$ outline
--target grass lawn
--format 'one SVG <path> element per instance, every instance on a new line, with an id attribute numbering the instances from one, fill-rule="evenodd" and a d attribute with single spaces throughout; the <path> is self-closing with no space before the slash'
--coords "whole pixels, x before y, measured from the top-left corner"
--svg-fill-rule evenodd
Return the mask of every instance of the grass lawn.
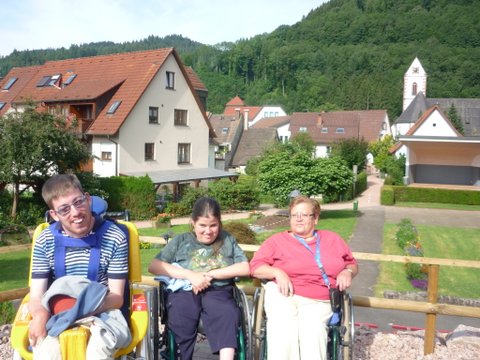
<path id="1" fill-rule="evenodd" d="M 425 257 L 470 260 L 480 261 L 480 249 L 478 245 L 479 233 L 478 229 L 459 228 L 432 226 L 418 225 L 419 241 L 423 248 Z M 439 294 L 470 298 L 478 298 L 480 294 L 480 287 L 478 283 L 480 276 L 480 269 L 440 266 L 439 281 Z M 375 290 L 375 296 L 382 297 L 384 290 L 411 291 L 416 290 L 405 277 L 404 264 L 383 262 L 380 265 L 380 275 Z M 403 255 L 395 240 L 396 224 L 384 224 L 384 237 L 382 253 L 386 254 Z"/>
<path id="2" fill-rule="evenodd" d="M 2 253 L 0 256 L 0 291 L 18 289 L 28 287 L 28 281 L 30 262 L 30 250 L 24 250 L 8 253 Z"/>

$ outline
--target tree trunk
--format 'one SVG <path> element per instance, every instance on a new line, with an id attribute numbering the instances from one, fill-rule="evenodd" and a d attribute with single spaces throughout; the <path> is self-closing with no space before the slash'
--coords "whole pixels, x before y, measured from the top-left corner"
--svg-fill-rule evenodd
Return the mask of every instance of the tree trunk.
<path id="1" fill-rule="evenodd" d="M 13 201 L 11 215 L 12 220 L 15 220 L 16 218 L 18 205 L 19 199 L 19 183 L 15 183 L 14 185 L 13 192 Z"/>

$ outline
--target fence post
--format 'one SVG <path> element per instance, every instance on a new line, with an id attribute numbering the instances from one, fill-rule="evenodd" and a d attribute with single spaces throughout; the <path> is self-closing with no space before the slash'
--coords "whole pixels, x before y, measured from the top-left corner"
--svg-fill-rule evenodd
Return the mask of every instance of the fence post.
<path id="1" fill-rule="evenodd" d="M 425 337 L 424 342 L 424 355 L 430 354 L 434 352 L 436 331 L 436 313 L 427 313 L 426 316 Z M 439 269 L 439 265 L 428 265 L 428 280 L 427 299 L 429 303 L 436 304 L 438 299 L 438 287 Z"/>

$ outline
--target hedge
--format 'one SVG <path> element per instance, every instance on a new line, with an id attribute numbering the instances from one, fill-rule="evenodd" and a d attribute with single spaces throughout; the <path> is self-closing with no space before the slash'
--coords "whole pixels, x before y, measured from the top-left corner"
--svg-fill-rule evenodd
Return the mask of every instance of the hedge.
<path id="1" fill-rule="evenodd" d="M 395 203 L 395 193 L 392 185 L 385 185 L 381 187 L 381 192 L 380 201 L 382 205 L 394 205 Z"/>
<path id="2" fill-rule="evenodd" d="M 396 202 L 414 202 L 437 203 L 457 204 L 466 205 L 480 205 L 480 191 L 476 191 L 456 189 L 421 188 L 405 186 L 390 186 L 384 185 L 381 190 L 381 201 L 382 205 L 392 205 Z"/>

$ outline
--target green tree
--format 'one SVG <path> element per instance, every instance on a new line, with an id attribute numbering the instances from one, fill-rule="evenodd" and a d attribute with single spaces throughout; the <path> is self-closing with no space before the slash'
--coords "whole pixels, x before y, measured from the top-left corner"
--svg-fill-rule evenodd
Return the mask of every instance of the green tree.
<path id="1" fill-rule="evenodd" d="M 330 154 L 331 157 L 339 157 L 346 161 L 348 167 L 352 169 L 354 165 L 358 165 L 358 170 L 359 172 L 365 169 L 366 162 L 366 158 L 368 153 L 368 143 L 363 139 L 350 138 L 339 141 L 333 144 Z"/>
<path id="2" fill-rule="evenodd" d="M 449 109 L 447 115 L 452 124 L 460 134 L 464 135 L 464 130 L 462 122 L 457 112 L 455 105 L 454 106 L 453 102 Z"/>
<path id="3" fill-rule="evenodd" d="M 13 184 L 13 201 L 11 213 L 12 219 L 16 217 L 20 194 L 32 186 L 36 191 L 46 178 L 53 173 L 78 170 L 79 165 L 88 160 L 90 156 L 87 147 L 76 134 L 76 123 L 70 123 L 64 118 L 58 117 L 45 112 L 36 112 L 34 104 L 29 103 L 24 112 L 12 112 L 0 118 L 0 183 Z"/>
<path id="4" fill-rule="evenodd" d="M 336 200 L 352 185 L 353 175 L 351 171 L 343 160 L 339 158 L 313 158 L 312 153 L 292 144 L 286 144 L 275 151 L 268 152 L 263 158 L 258 165 L 258 183 L 261 191 L 274 197 L 278 205 L 285 205 L 288 201 L 290 192 L 297 188 L 301 193 L 309 196 L 322 194 L 325 200 Z"/>
<path id="5" fill-rule="evenodd" d="M 299 150 L 303 150 L 307 152 L 307 153 L 314 154 L 315 148 L 315 143 L 309 134 L 305 132 L 298 132 L 291 140 L 292 146 L 296 147 Z"/>
<path id="6" fill-rule="evenodd" d="M 384 138 L 371 143 L 370 144 L 368 150 L 373 155 L 374 159 L 374 164 L 377 169 L 383 172 L 387 172 L 387 165 L 390 160 L 390 158 L 394 156 L 388 151 L 395 145 L 395 141 L 391 135 L 386 135 Z"/>

